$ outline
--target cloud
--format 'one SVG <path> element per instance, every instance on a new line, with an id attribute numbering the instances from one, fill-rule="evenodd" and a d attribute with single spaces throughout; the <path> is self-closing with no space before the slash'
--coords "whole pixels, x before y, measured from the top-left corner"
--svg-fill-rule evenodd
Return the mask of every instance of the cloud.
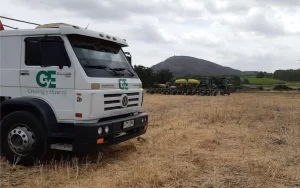
<path id="1" fill-rule="evenodd" d="M 241 30 L 245 32 L 253 32 L 258 35 L 263 35 L 271 37 L 285 35 L 286 33 L 284 26 L 280 18 L 276 17 L 275 13 L 272 11 L 266 13 L 265 10 L 258 8 L 250 10 L 248 14 L 248 15 L 244 17 L 237 18 L 237 19 L 233 21 L 223 20 L 222 23 L 226 25 L 228 24 L 230 27 Z"/>
<path id="2" fill-rule="evenodd" d="M 211 0 L 207 0 L 204 4 L 206 9 L 211 13 L 213 14 L 230 13 L 243 13 L 249 11 L 251 8 L 251 6 L 243 1 L 238 0 L 238 1 L 233 0 L 231 1 L 221 1 Z"/>
<path id="3" fill-rule="evenodd" d="M 243 20 L 239 23 L 238 23 L 240 27 L 245 29 L 251 31 L 255 32 L 259 34 L 266 34 L 270 36 L 274 36 L 283 35 L 285 34 L 285 32 L 283 24 L 281 24 L 280 20 L 275 18 L 268 19 L 266 15 L 262 10 L 258 10 L 258 11 L 251 12 L 249 16 L 244 20 Z"/>
<path id="4" fill-rule="evenodd" d="M 175 43 L 180 41 L 171 35 L 166 33 L 164 29 L 161 28 L 158 21 L 153 21 L 155 22 L 143 22 L 138 24 L 138 26 L 132 28 L 131 33 L 131 38 L 133 38 L 136 40 L 140 40 L 149 43 Z"/>
<path id="5" fill-rule="evenodd" d="M 285 63 L 288 61 L 280 55 L 273 52 L 266 52 L 268 53 L 256 54 L 251 55 L 253 56 L 243 54 L 243 56 L 240 56 L 236 57 L 236 59 L 232 61 L 232 65 L 233 65 L 238 68 L 244 70 L 253 71 L 251 70 L 260 71 L 264 71 L 272 72 L 276 70 L 279 66 L 286 69 L 289 69 L 289 66 L 286 66 L 290 63 Z M 290 57 L 289 60 L 290 62 Z M 269 65 L 271 64 L 272 66 Z"/>
<path id="6" fill-rule="evenodd" d="M 84 1 L 78 0 L 53 0 L 49 1 L 43 0 L 29 0 L 25 2 L 21 0 L 12 0 L 12 2 L 21 3 L 25 6 L 48 10 L 48 11 L 52 9 L 57 10 L 64 10 L 69 12 L 76 16 L 80 17 L 81 16 L 96 20 L 100 20 L 117 21 L 127 19 L 127 18 L 142 15 L 150 15 L 155 17 L 159 15 L 177 17 L 175 16 L 190 17 L 196 17 L 201 15 L 203 10 L 199 9 L 195 7 L 188 6 L 183 0 L 151 0 L 147 1 L 133 0 L 93 0 L 89 0 L 88 3 Z"/>
<path id="7" fill-rule="evenodd" d="M 187 34 L 183 36 L 183 39 L 188 43 L 193 44 L 199 46 L 212 47 L 212 48 L 220 46 L 222 41 L 217 37 L 214 34 L 200 30 L 198 30 Z"/>
<path id="8" fill-rule="evenodd" d="M 300 1 L 298 0 L 263 0 L 265 1 L 257 0 L 253 0 L 256 4 L 261 5 L 273 6 L 286 7 L 291 7 L 300 6 Z"/>
<path id="9" fill-rule="evenodd" d="M 88 24 L 90 29 L 107 33 L 127 39 L 129 46 L 125 51 L 130 51 L 133 56 L 134 62 L 146 66 L 150 66 L 162 61 L 173 55 L 187 55 L 215 62 L 222 65 L 245 70 L 262 70 L 266 71 L 283 68 L 299 68 L 297 48 L 300 44 L 299 38 L 300 34 L 300 0 L 294 0 L 178 0 L 151 0 L 147 1 L 133 0 L 91 0 L 87 2 L 76 0 L 53 0 L 49 1 L 43 0 L 2 0 L 0 8 L 1 15 L 18 19 L 41 23 L 62 22 L 74 24 L 84 27 Z M 28 25 L 5 20 L 1 20 L 5 24 L 21 28 L 34 28 Z"/>

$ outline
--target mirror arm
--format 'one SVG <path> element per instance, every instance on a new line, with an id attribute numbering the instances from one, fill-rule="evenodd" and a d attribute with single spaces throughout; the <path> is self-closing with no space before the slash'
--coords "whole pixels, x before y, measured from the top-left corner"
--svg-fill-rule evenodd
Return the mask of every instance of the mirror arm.
<path id="1" fill-rule="evenodd" d="M 127 59 L 130 64 L 132 65 L 132 61 L 131 54 L 129 52 L 125 52 L 126 60 Z M 126 55 L 130 55 L 128 56 L 127 57 Z"/>

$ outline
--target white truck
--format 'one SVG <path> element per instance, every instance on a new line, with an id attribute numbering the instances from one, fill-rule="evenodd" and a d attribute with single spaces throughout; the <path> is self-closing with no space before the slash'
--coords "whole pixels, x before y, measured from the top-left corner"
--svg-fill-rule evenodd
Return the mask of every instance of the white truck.
<path id="1" fill-rule="evenodd" d="M 124 52 L 122 48 L 128 46 L 126 40 L 100 32 L 93 31 L 67 24 L 59 23 L 41 25 L 32 29 L 0 30 L 0 97 L 1 101 L 0 116 L 0 140 L 1 152 L 7 160 L 13 163 L 18 160 L 19 164 L 32 165 L 37 161 L 43 161 L 49 157 L 49 151 L 56 150 L 64 150 L 77 153 L 83 153 L 97 151 L 104 146 L 115 144 L 134 138 L 146 133 L 148 122 L 148 113 L 142 112 L 143 98 L 143 90 L 141 81 L 131 65 L 131 54 Z"/>

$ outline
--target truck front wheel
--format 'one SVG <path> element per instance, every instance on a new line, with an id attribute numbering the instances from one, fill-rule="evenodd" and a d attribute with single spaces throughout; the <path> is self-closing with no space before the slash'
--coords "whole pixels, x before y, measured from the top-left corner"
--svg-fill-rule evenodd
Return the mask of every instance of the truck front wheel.
<path id="1" fill-rule="evenodd" d="M 18 111 L 10 114 L 4 117 L 1 123 L 1 132 L 2 152 L 5 157 L 8 161 L 12 163 L 16 163 L 24 165 L 33 165 L 37 162 L 42 161 L 47 157 L 48 150 L 47 138 L 46 133 L 43 128 L 39 119 L 33 114 L 29 112 L 23 111 Z"/>

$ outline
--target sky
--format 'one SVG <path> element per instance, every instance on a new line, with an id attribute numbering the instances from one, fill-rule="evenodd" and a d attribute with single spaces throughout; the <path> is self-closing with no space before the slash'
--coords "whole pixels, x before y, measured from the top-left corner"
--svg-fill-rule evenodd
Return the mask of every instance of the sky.
<path id="1" fill-rule="evenodd" d="M 106 33 L 126 39 L 130 46 L 123 51 L 129 51 L 132 56 L 133 64 L 149 67 L 163 61 L 172 56 L 190 56 L 214 62 L 223 66 L 227 66 L 244 71 L 263 71 L 272 72 L 278 69 L 291 69 L 300 68 L 300 0 L 179 0 L 91 0 L 87 1 L 79 0 L 1 0 L 0 9 L 0 15 L 41 24 L 62 22 L 84 27 L 88 25 L 88 29 Z M 2 19 L 3 24 L 20 28 L 34 28 L 35 26 Z"/>

